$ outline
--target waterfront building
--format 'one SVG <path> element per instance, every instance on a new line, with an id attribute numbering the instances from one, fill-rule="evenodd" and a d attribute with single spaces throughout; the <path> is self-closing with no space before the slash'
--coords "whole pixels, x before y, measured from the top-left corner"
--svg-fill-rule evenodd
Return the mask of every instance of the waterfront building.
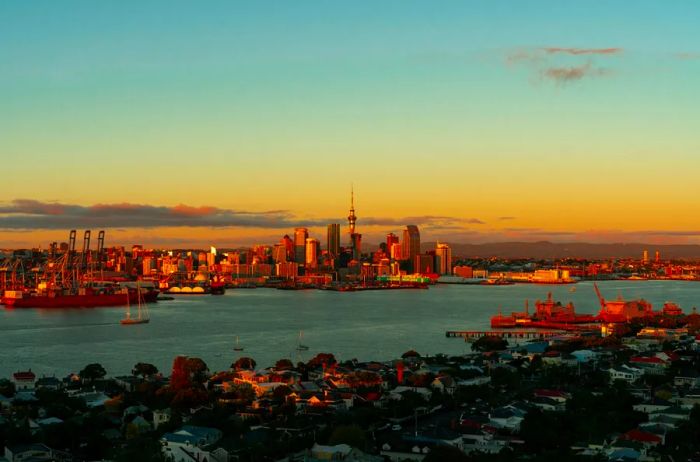
<path id="1" fill-rule="evenodd" d="M 474 277 L 474 273 L 472 267 L 468 266 L 456 266 L 453 271 L 454 275 L 463 278 L 470 279 Z"/>
<path id="2" fill-rule="evenodd" d="M 416 254 L 413 260 L 413 272 L 420 274 L 428 274 L 435 273 L 434 259 L 433 255 L 427 254 Z"/>
<path id="3" fill-rule="evenodd" d="M 409 225 L 403 230 L 402 255 L 402 259 L 407 260 L 412 264 L 415 260 L 416 256 L 420 253 L 420 233 L 416 225 Z M 414 271 L 418 270 L 414 266 Z"/>
<path id="4" fill-rule="evenodd" d="M 295 262 L 280 262 L 275 265 L 275 273 L 277 277 L 288 279 L 295 279 L 298 275 L 298 264 Z"/>
<path id="5" fill-rule="evenodd" d="M 435 260 L 436 258 L 435 266 L 436 272 L 440 275 L 447 275 L 452 273 L 451 268 L 451 264 L 452 258 L 451 249 L 448 244 L 438 242 L 435 253 Z"/>
<path id="6" fill-rule="evenodd" d="M 283 245 L 286 251 L 286 261 L 295 261 L 295 250 L 294 241 L 288 236 L 290 235 L 286 235 L 281 239 L 280 244 Z"/>
<path id="7" fill-rule="evenodd" d="M 655 253 L 655 263 L 660 263 L 661 259 L 660 255 L 660 251 L 656 250 Z"/>
<path id="8" fill-rule="evenodd" d="M 645 264 L 649 262 L 649 254 L 647 249 L 643 250 L 642 260 L 642 264 L 643 262 Z"/>
<path id="9" fill-rule="evenodd" d="M 388 250 L 390 258 L 393 260 L 402 260 L 402 252 L 401 254 L 402 247 L 400 243 L 396 242 L 392 244 Z"/>
<path id="10" fill-rule="evenodd" d="M 301 264 L 305 263 L 306 249 L 306 240 L 308 237 L 308 232 L 307 228 L 299 227 L 301 228 L 295 228 L 294 238 L 294 242 L 295 256 L 294 261 Z"/>
<path id="11" fill-rule="evenodd" d="M 311 268 L 316 268 L 318 259 L 318 254 L 317 250 L 319 245 L 319 241 L 314 238 L 307 238 L 305 242 L 305 263 L 306 267 Z"/>
<path id="12" fill-rule="evenodd" d="M 388 233 L 386 236 L 386 252 L 390 252 L 392 245 L 400 243 L 399 242 L 399 237 L 393 233 Z"/>
<path id="13" fill-rule="evenodd" d="M 288 261 L 287 256 L 287 250 L 284 244 L 275 244 L 273 248 L 272 257 L 274 262 L 277 263 L 284 262 Z"/>
<path id="14" fill-rule="evenodd" d="M 340 224 L 328 224 L 327 229 L 327 250 L 332 258 L 337 258 L 340 253 Z"/>
<path id="15" fill-rule="evenodd" d="M 361 254 L 361 246 L 362 234 L 356 233 L 352 233 L 351 238 L 352 258 L 359 261 Z"/>

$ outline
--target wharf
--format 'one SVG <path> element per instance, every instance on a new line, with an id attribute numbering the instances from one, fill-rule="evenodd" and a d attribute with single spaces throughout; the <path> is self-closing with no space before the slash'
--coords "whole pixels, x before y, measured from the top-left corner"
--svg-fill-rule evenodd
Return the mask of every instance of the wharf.
<path id="1" fill-rule="evenodd" d="M 489 331 L 446 331 L 446 337 L 451 338 L 463 338 L 466 340 L 479 338 L 487 336 L 494 336 L 504 338 L 539 339 L 561 336 L 564 332 L 559 330 L 557 331 L 533 330 L 491 330 Z"/>

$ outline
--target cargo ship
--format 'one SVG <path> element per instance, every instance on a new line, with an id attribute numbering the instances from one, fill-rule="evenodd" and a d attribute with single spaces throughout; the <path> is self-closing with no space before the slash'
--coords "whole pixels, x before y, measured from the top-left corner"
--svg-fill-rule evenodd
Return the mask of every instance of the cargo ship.
<path id="1" fill-rule="evenodd" d="M 624 300 L 620 295 L 614 300 L 606 300 L 602 295 L 597 285 L 594 282 L 594 288 L 600 303 L 601 309 L 598 316 L 601 322 L 610 323 L 625 323 L 634 320 L 638 320 L 652 318 L 658 316 L 684 316 L 683 310 L 677 304 L 670 302 L 666 302 L 661 311 L 654 311 L 651 303 L 643 299 L 633 300 Z"/>
<path id="2" fill-rule="evenodd" d="M 573 324 L 587 324 L 597 322 L 596 316 L 588 314 L 576 314 L 574 306 L 571 302 L 564 306 L 559 302 L 553 300 L 551 291 L 549 292 L 545 301 L 536 300 L 535 305 L 536 309 L 534 313 L 530 314 L 528 300 L 526 303 L 524 312 L 515 312 L 505 316 L 499 312 L 499 314 L 491 318 L 491 327 L 498 328 L 531 327 L 543 328 Z"/>
<path id="3" fill-rule="evenodd" d="M 5 291 L 2 298 L 2 302 L 6 308 L 85 308 L 119 306 L 127 305 L 131 303 L 139 303 L 139 298 L 142 302 L 151 303 L 156 302 L 159 291 L 151 289 L 138 289 L 109 284 L 91 285 L 79 288 L 75 293 L 61 288 L 36 291 Z"/>

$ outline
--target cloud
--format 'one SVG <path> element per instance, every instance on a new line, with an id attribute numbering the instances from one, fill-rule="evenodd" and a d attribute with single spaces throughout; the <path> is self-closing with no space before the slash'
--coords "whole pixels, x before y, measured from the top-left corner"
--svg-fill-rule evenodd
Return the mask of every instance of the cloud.
<path id="1" fill-rule="evenodd" d="M 615 47 L 603 48 L 543 47 L 545 48 L 524 48 L 512 50 L 507 53 L 505 59 L 507 65 L 511 67 L 523 67 L 540 80 L 563 84 L 579 81 L 587 78 L 607 76 L 613 74 L 613 70 L 596 65 L 597 58 L 613 57 L 622 54 L 623 49 Z"/>
<path id="2" fill-rule="evenodd" d="M 677 59 L 684 60 L 695 60 L 700 59 L 700 53 L 684 52 L 680 53 L 675 53 L 674 55 Z"/>
<path id="3" fill-rule="evenodd" d="M 276 210 L 257 212 L 219 208 L 211 206 L 193 206 L 182 204 L 171 206 L 160 206 L 127 203 L 99 204 L 87 206 L 54 202 L 44 202 L 28 199 L 18 199 L 0 205 L 0 229 L 11 230 L 47 230 L 87 228 L 111 228 L 199 227 L 222 228 L 231 227 L 281 229 L 301 226 L 310 227 L 320 227 L 341 221 L 337 218 L 304 218 L 286 210 Z M 409 224 L 440 226 L 465 226 L 471 224 L 485 224 L 476 218 L 425 215 L 400 218 L 386 217 L 366 217 L 359 220 L 363 226 L 402 226 Z"/>
<path id="4" fill-rule="evenodd" d="M 610 71 L 606 69 L 592 67 L 591 63 L 587 63 L 581 66 L 561 67 L 553 67 L 542 70 L 542 76 L 547 79 L 549 79 L 562 84 L 583 79 L 585 77 L 593 77 L 609 75 Z"/>
<path id="5" fill-rule="evenodd" d="M 555 47 L 546 47 L 541 49 L 549 54 L 564 54 L 576 56 L 577 55 L 617 55 L 623 52 L 623 48 L 577 48 Z"/>
<path id="6" fill-rule="evenodd" d="M 497 218 L 499 219 L 497 220 L 502 221 L 507 221 L 514 220 L 517 218 L 513 216 L 502 216 Z"/>

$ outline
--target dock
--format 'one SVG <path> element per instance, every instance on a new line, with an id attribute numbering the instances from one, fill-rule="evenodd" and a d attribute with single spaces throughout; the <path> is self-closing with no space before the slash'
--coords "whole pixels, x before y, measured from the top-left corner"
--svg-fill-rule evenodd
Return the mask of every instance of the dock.
<path id="1" fill-rule="evenodd" d="M 566 332 L 560 330 L 556 331 L 530 330 L 491 330 L 489 331 L 446 331 L 446 337 L 451 338 L 463 338 L 466 340 L 479 338 L 487 336 L 494 336 L 504 338 L 535 339 L 541 339 L 560 336 Z"/>

